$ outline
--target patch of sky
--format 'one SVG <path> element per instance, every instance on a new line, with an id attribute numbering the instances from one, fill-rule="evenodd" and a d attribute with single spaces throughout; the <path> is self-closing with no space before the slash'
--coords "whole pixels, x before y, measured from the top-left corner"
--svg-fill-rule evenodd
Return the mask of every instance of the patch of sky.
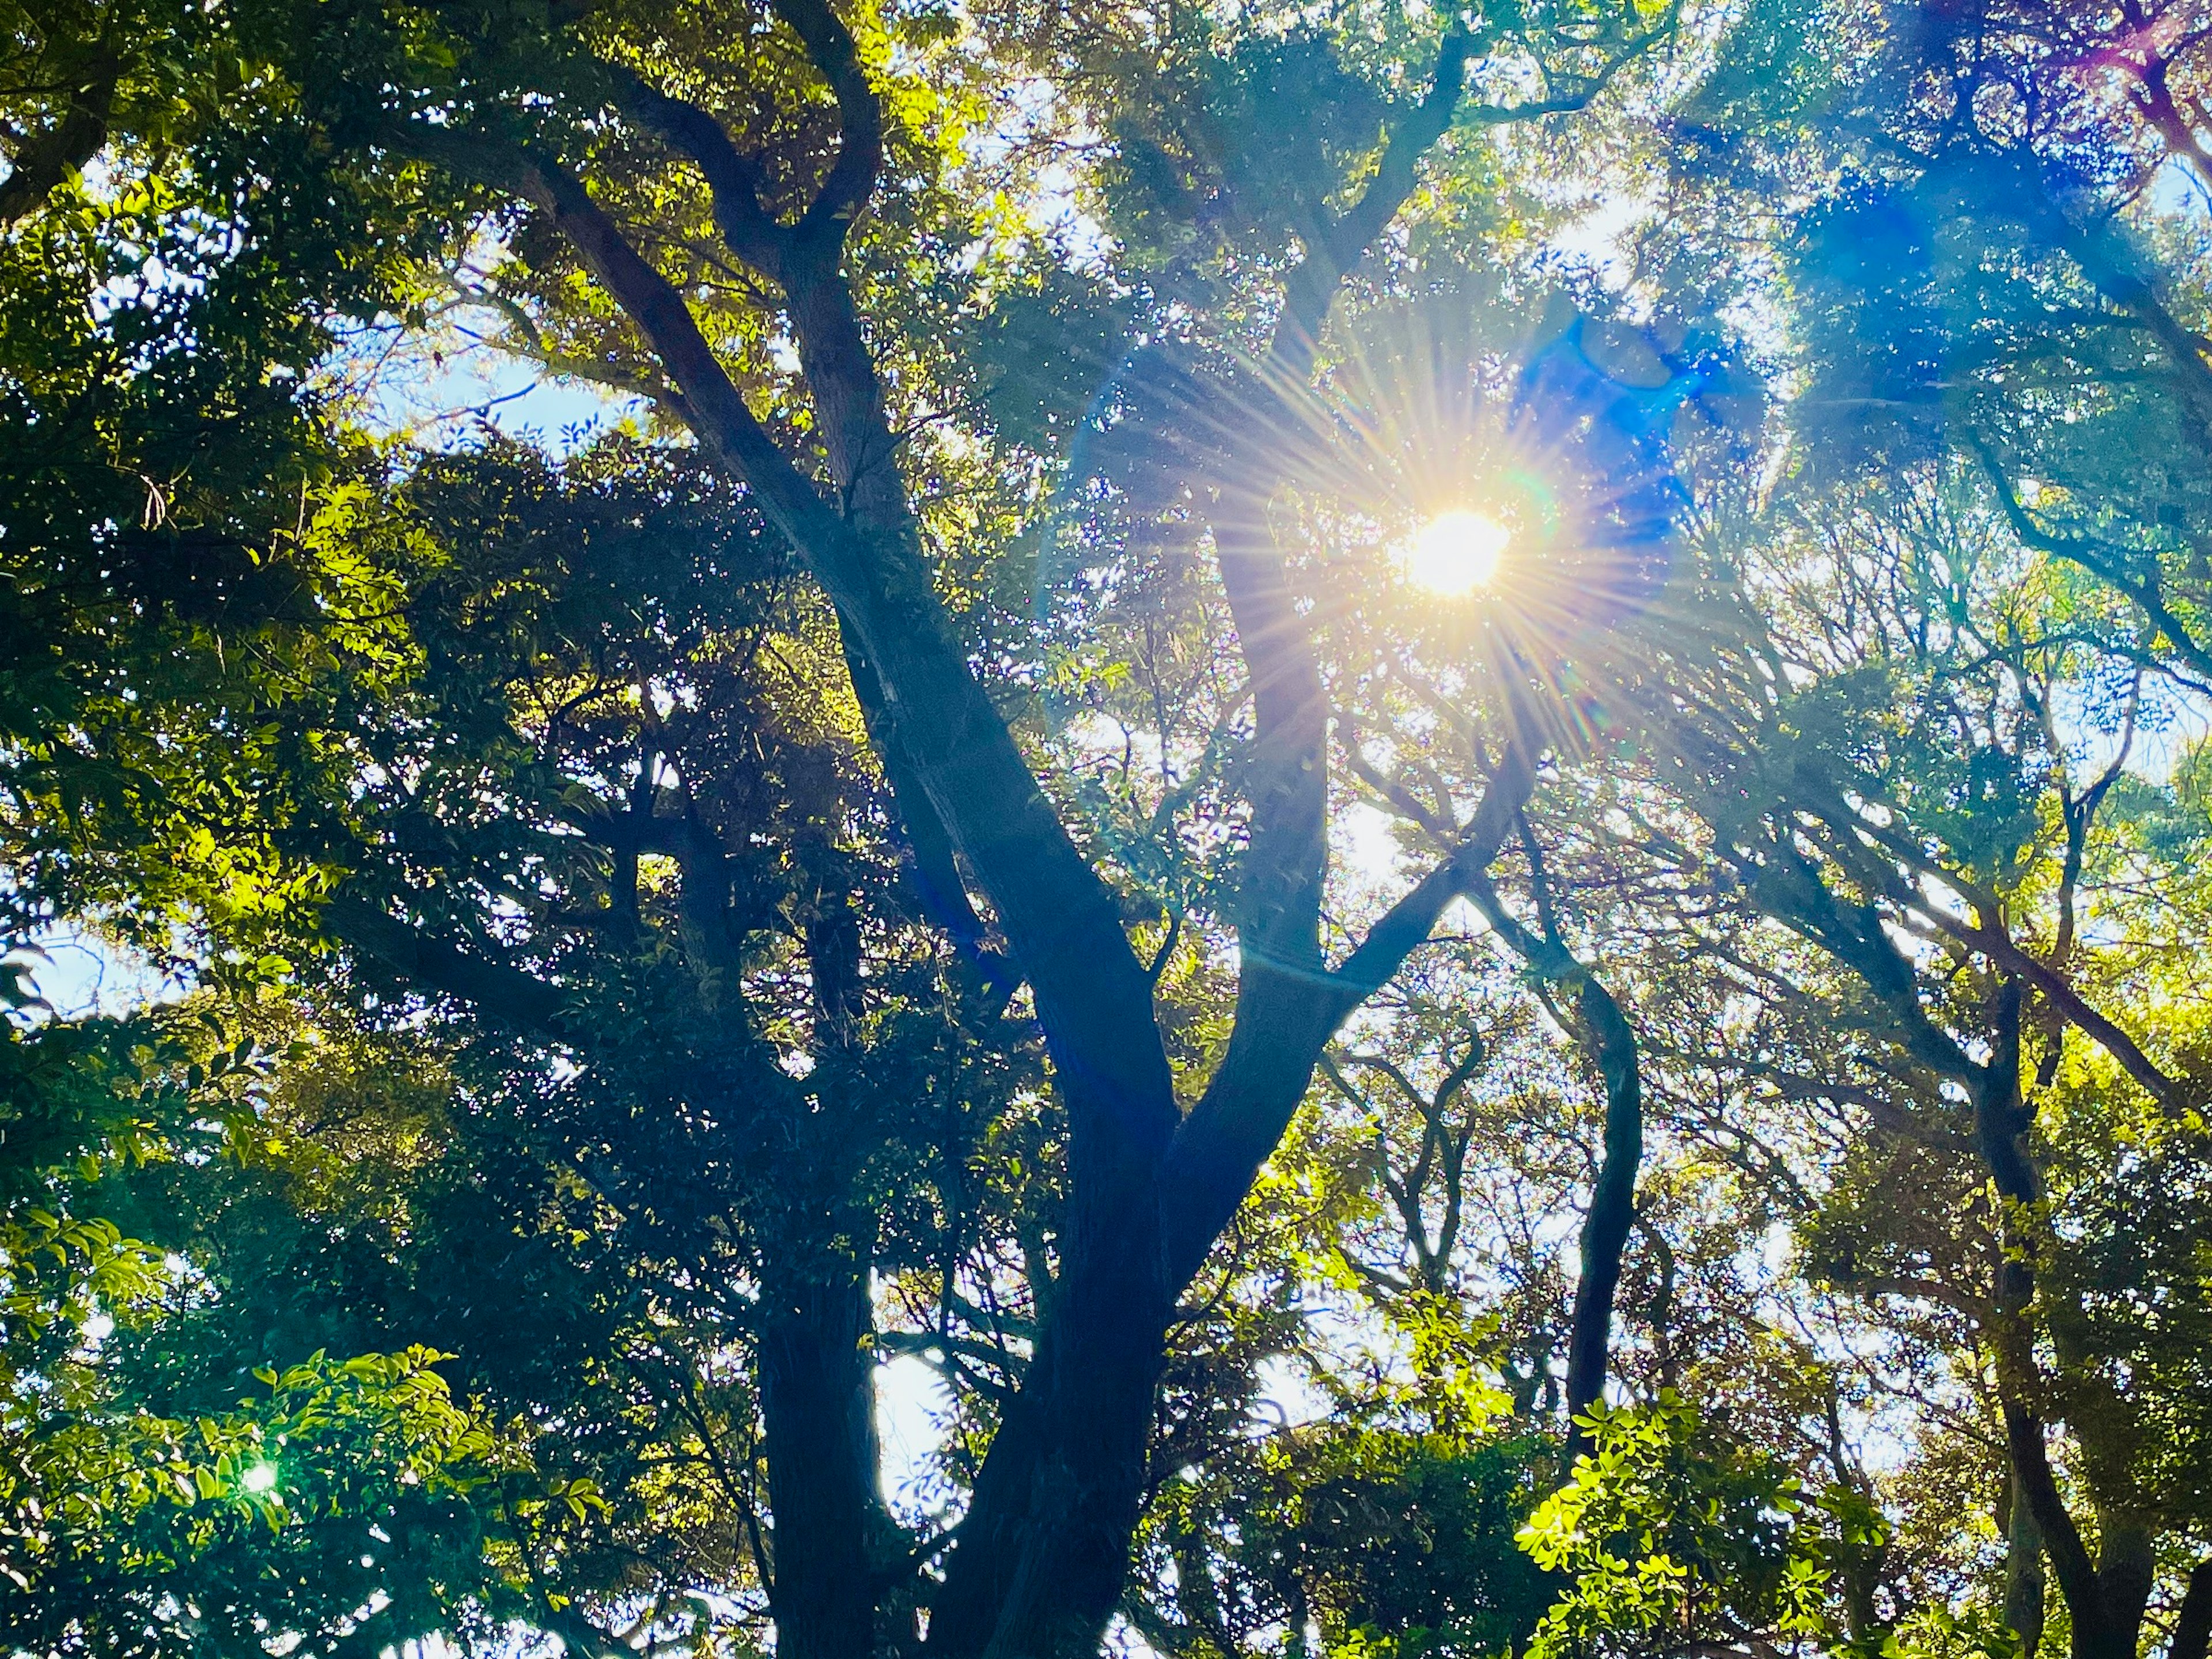
<path id="1" fill-rule="evenodd" d="M 938 1462 L 946 1443 L 953 1402 L 949 1390 L 933 1364 L 919 1355 L 900 1355 L 878 1366 L 876 1376 L 876 1422 L 880 1450 L 881 1486 L 887 1502 L 899 1519 L 911 1525 L 944 1526 L 956 1520 L 960 1495 Z"/>
<path id="2" fill-rule="evenodd" d="M 85 927 L 63 924 L 43 931 L 8 953 L 9 962 L 21 964 L 36 994 L 49 1006 L 54 1017 L 68 1019 L 122 1016 L 152 1001 L 176 1000 L 188 988 L 184 981 L 143 958 L 116 946 Z"/>
<path id="3" fill-rule="evenodd" d="M 1328 1396 L 1314 1386 L 1302 1367 L 1286 1356 L 1273 1356 L 1262 1360 L 1257 1369 L 1258 1389 L 1255 1397 L 1252 1417 L 1255 1427 L 1264 1430 L 1297 1428 L 1323 1421 L 1334 1409 Z"/>
<path id="4" fill-rule="evenodd" d="M 2093 678 L 2061 686 L 2054 703 L 2054 722 L 2075 767 L 2093 777 L 2119 760 L 2129 773 L 2150 783 L 2168 782 L 2182 757 L 2212 733 L 2212 699 L 2168 679 L 2146 678 L 2130 720 L 2126 688 Z"/>
<path id="5" fill-rule="evenodd" d="M 1098 273 L 1113 246 L 1103 227 L 1081 204 L 1076 165 L 1067 158 L 1102 147 L 1101 135 L 1079 123 L 1069 127 L 1054 88 L 1042 78 L 1017 82 L 1003 91 L 998 118 L 978 126 L 965 144 L 969 161 L 984 172 L 1023 173 L 1012 195 L 1019 201 L 1018 234 L 1040 235 L 1074 267 Z M 992 239 L 986 236 L 969 249 L 970 264 L 980 260 Z"/>
<path id="6" fill-rule="evenodd" d="M 355 331 L 328 368 L 332 379 L 353 394 L 360 418 L 370 430 L 431 449 L 451 445 L 484 426 L 561 453 L 570 453 L 607 428 L 643 416 L 646 403 L 585 380 L 554 374 L 535 362 L 501 349 L 474 325 L 489 321 L 463 313 L 447 318 L 449 327 L 428 344 L 399 322 L 385 319 Z"/>

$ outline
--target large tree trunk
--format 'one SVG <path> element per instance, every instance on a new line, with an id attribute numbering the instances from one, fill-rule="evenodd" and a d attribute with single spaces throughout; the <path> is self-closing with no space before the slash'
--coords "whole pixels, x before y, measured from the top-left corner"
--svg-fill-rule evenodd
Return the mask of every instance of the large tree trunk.
<path id="1" fill-rule="evenodd" d="M 1053 1311 L 1024 1382 L 994 1437 L 931 1617 L 928 1649 L 962 1659 L 1068 1659 L 1092 1654 L 1121 1595 L 1144 1490 L 1148 1437 L 1170 1310 L 1160 1274 L 1158 1229 L 1131 1224 L 1119 1238 L 1096 1238 L 1063 1272 Z"/>
<path id="2" fill-rule="evenodd" d="M 2191 1575 L 2168 1650 L 2167 1659 L 2207 1659 L 2208 1651 L 2212 1651 L 2212 1558 L 2199 1563 Z"/>
<path id="3" fill-rule="evenodd" d="M 2010 1498 L 2007 1527 L 2007 1553 L 2003 1608 L 2006 1625 L 2021 1638 L 2022 1659 L 2035 1659 L 2044 1629 L 2047 1581 L 2041 1535 L 2015 1474 L 2008 1474 Z"/>
<path id="4" fill-rule="evenodd" d="M 770 1601 L 782 1659 L 863 1659 L 874 1649 L 877 1590 L 884 1562 L 876 1558 L 893 1530 L 882 1503 L 874 1407 L 872 1308 L 866 1271 L 848 1255 L 794 1249 L 789 1273 L 772 1270 L 763 1291 L 758 1370 L 772 1519 Z"/>
<path id="5" fill-rule="evenodd" d="M 2042 1420 L 2017 1401 L 2008 1398 L 2002 1406 L 2019 1501 L 2026 1503 L 2043 1538 L 2072 1624 L 2072 1659 L 2135 1659 L 2131 1642 L 2123 1650 L 2110 1628 L 2096 1571 L 2078 1529 L 2058 1491 L 2050 1462 Z"/>
<path id="6" fill-rule="evenodd" d="M 2101 1518 L 2097 1580 L 2112 1644 L 2117 1651 L 2133 1656 L 2138 1648 L 2142 1627 L 2156 1575 L 2153 1532 L 2135 1520 L 2106 1515 Z"/>

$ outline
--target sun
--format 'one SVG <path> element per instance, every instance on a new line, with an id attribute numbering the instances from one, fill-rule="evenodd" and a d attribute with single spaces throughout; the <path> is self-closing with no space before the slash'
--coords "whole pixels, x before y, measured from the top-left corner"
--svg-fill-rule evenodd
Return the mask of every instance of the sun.
<path id="1" fill-rule="evenodd" d="M 1465 598 L 1488 586 L 1495 576 L 1511 535 L 1504 526 L 1483 514 L 1467 509 L 1454 509 L 1439 514 L 1425 524 L 1406 544 L 1400 557 L 1404 574 L 1413 585 L 1440 598 Z"/>

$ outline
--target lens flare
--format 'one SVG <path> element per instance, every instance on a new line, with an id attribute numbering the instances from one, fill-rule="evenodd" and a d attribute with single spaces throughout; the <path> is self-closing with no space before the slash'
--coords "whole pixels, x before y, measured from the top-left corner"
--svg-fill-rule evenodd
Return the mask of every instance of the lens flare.
<path id="1" fill-rule="evenodd" d="M 1454 509 L 1438 514 L 1421 527 L 1406 545 L 1400 558 L 1405 575 L 1415 586 L 1442 598 L 1466 598 L 1488 586 L 1495 577 L 1511 535 L 1504 525 L 1473 510 Z"/>

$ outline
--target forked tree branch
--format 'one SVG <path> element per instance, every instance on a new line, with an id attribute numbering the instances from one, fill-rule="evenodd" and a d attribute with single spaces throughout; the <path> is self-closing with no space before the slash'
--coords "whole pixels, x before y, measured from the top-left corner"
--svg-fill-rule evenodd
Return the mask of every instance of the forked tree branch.
<path id="1" fill-rule="evenodd" d="M 1354 204 L 1321 228 L 1303 263 L 1290 274 L 1283 313 L 1273 334 L 1273 356 L 1301 368 L 1310 362 L 1318 335 L 1344 278 L 1356 268 L 1413 191 L 1420 161 L 1450 127 L 1463 93 L 1468 65 L 1480 43 L 1465 25 L 1455 23 L 1443 38 L 1428 93 L 1391 131 L 1376 173 Z"/>
<path id="2" fill-rule="evenodd" d="M 627 65 L 607 65 L 623 107 L 635 120 L 690 160 L 708 183 L 716 225 L 732 253 L 780 282 L 793 240 L 793 231 L 775 220 L 763 204 L 758 172 L 732 140 L 723 125 L 702 107 L 659 90 Z"/>
<path id="3" fill-rule="evenodd" d="M 2099 1656 L 2111 1652 L 2104 1602 L 2094 1563 L 2061 1492 L 2049 1457 L 2045 1425 L 2040 1418 L 2008 1393 L 2000 1403 L 2007 1443 L 2021 1501 L 2026 1502 L 2040 1532 L 2069 1612 L 2076 1626 L 2075 1652 Z"/>
<path id="4" fill-rule="evenodd" d="M 2088 1002 L 2060 970 L 2020 946 L 2002 922 L 2002 906 L 1988 889 L 1927 856 L 1910 838 L 1856 813 L 1824 781 L 1813 780 L 1809 792 L 1817 802 L 1813 810 L 1841 844 L 1831 847 L 1831 853 L 1856 854 L 1863 845 L 1856 837 L 1864 834 L 1893 859 L 1921 876 L 1950 888 L 1975 911 L 1972 923 L 1910 890 L 1892 898 L 1942 933 L 1986 956 L 1995 965 L 2036 987 L 2057 1012 L 2106 1049 L 2130 1077 L 2169 1112 L 2182 1112 L 2188 1104 L 2181 1082 L 2164 1073 L 2124 1030 Z M 1877 878 L 1892 872 L 1875 870 Z"/>
<path id="5" fill-rule="evenodd" d="M 1514 829 L 1519 811 L 1533 791 L 1534 776 L 1530 758 L 1518 744 L 1508 744 L 1470 825 L 1452 854 L 1375 921 L 1364 939 L 1337 967 L 1331 976 L 1346 1016 L 1390 981 L 1413 950 L 1427 941 L 1445 909 L 1455 900 L 1470 895 L 1474 880 L 1490 866 Z"/>
<path id="6" fill-rule="evenodd" d="M 390 133 L 394 146 L 531 202 L 543 210 L 660 357 L 678 390 L 683 415 L 705 448 L 749 488 L 766 519 L 805 557 L 880 677 L 890 733 L 982 884 L 1033 988 L 1073 1111 L 1084 1124 L 1112 1119 L 1115 1140 L 1163 1148 L 1176 1122 L 1172 1079 L 1152 1007 L 1152 987 L 1123 931 L 1114 896 L 1074 846 L 953 639 L 917 548 L 873 526 L 865 528 L 834 509 L 757 421 L 673 284 L 644 259 L 574 176 L 547 158 L 495 137 L 410 125 Z"/>
<path id="7" fill-rule="evenodd" d="M 2137 605 L 2169 642 L 2172 649 L 2200 675 L 2212 678 L 2212 653 L 2198 643 L 2164 600 L 2154 580 L 2136 580 L 2124 573 L 2130 550 L 2088 538 L 2060 535 L 2037 523 L 2022 502 L 1991 447 L 1977 434 L 1968 440 L 1981 463 L 2010 528 L 2024 545 L 2068 560 L 2107 584 Z"/>
<path id="8" fill-rule="evenodd" d="M 325 927 L 348 945 L 373 957 L 416 986 L 469 1002 L 492 1020 L 516 1030 L 556 1037 L 565 1034 L 567 994 L 560 987 L 475 949 L 467 949 L 404 922 L 363 900 L 340 895 L 324 906 Z"/>
<path id="9" fill-rule="evenodd" d="M 1498 856 L 1534 786 L 1534 764 L 1518 745 L 1510 744 L 1468 830 L 1451 855 L 1390 908 L 1336 969 L 1279 979 L 1265 1003 L 1241 1004 L 1226 1056 L 1174 1138 L 1159 1178 L 1170 1285 L 1180 1289 L 1197 1272 L 1211 1243 L 1243 1200 L 1259 1168 L 1280 1140 L 1327 1042 L 1346 1018 L 1398 972 L 1408 957 L 1429 939 L 1443 912 Z"/>
<path id="10" fill-rule="evenodd" d="M 1375 173 L 1357 201 L 1340 216 L 1324 218 L 1303 263 L 1293 270 L 1287 283 L 1285 306 L 1273 337 L 1273 353 L 1280 362 L 1308 363 L 1336 293 L 1346 277 L 1358 269 L 1416 187 L 1419 162 L 1460 118 L 1480 126 L 1504 126 L 1586 109 L 1622 70 L 1672 31 L 1671 20 L 1625 41 L 1598 72 L 1565 94 L 1513 104 L 1480 106 L 1461 113 L 1468 63 L 1495 40 L 1494 27 L 1474 32 L 1457 22 L 1443 37 L 1428 93 L 1390 131 Z"/>
<path id="11" fill-rule="evenodd" d="M 825 0 L 773 0 L 777 15 L 799 36 L 817 70 L 828 80 L 839 107 L 841 134 L 838 155 L 798 228 L 799 240 L 811 250 L 836 258 L 851 222 L 873 193 L 883 160 L 882 106 L 860 61 L 852 35 Z"/>

